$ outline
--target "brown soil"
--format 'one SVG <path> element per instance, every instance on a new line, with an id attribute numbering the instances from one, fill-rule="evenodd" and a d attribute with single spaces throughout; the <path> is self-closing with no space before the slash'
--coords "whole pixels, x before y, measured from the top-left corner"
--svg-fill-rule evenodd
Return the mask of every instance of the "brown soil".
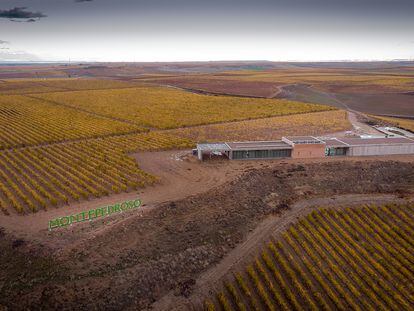
<path id="1" fill-rule="evenodd" d="M 369 92 L 341 92 L 327 91 L 319 86 L 306 85 L 301 83 L 288 85 L 281 87 L 281 91 L 276 97 L 306 102 L 329 105 L 342 109 L 351 110 L 367 113 L 380 115 L 401 116 L 412 117 L 414 114 L 413 104 L 414 106 L 414 96 L 404 92 L 389 92 L 379 91 L 375 92 L 375 88 Z"/>
<path id="2" fill-rule="evenodd" d="M 235 80 L 212 78 L 205 79 L 195 76 L 190 77 L 179 77 L 164 79 L 157 79 L 152 81 L 155 83 L 165 85 L 169 85 L 181 88 L 204 92 L 210 94 L 231 95 L 253 97 L 261 97 L 266 98 L 271 97 L 278 92 L 278 86 L 282 85 L 282 83 L 267 82 L 261 81 L 251 81 Z"/>
<path id="3" fill-rule="evenodd" d="M 316 208 L 327 207 L 340 209 L 345 207 L 369 204 L 404 203 L 407 200 L 390 194 L 360 195 L 351 194 L 349 195 L 336 195 L 326 198 L 316 198 L 298 201 L 290 208 L 277 215 L 271 215 L 263 220 L 251 233 L 249 233 L 245 240 L 227 254 L 219 263 L 208 270 L 199 277 L 192 290 L 191 296 L 187 297 L 182 295 L 178 296 L 173 291 L 163 297 L 151 307 L 155 310 L 164 310 L 197 309 L 201 307 L 208 293 L 217 291 L 221 288 L 224 281 L 244 267 L 253 260 L 261 247 L 271 240 L 279 237 L 294 223 L 299 219 L 309 214 Z"/>
<path id="4" fill-rule="evenodd" d="M 327 83 L 318 85 L 319 89 L 334 93 L 340 93 L 363 94 L 367 94 L 390 93 L 394 93 L 399 91 L 403 92 L 403 88 L 397 84 L 389 86 L 384 85 L 361 83 L 351 83 L 347 84 L 342 82 L 333 83 L 327 82 Z"/>
<path id="5" fill-rule="evenodd" d="M 338 93 L 335 95 L 339 100 L 347 105 L 351 109 L 367 113 L 381 115 L 414 117 L 414 96 L 401 93 L 388 93 L 366 94 Z"/>
<path id="6" fill-rule="evenodd" d="M 160 185 L 144 190 L 140 195 L 146 205 L 142 211 L 126 213 L 90 223 L 50 232 L 35 229 L 37 225 L 33 224 L 30 230 L 32 238 L 27 237 L 21 240 L 17 233 L 1 232 L 0 242 L 2 251 L 0 255 L 0 304 L 13 309 L 141 309 L 149 306 L 171 291 L 178 296 L 189 296 L 200 284 L 197 279 L 227 255 L 234 258 L 232 250 L 239 248 L 244 249 L 249 253 L 265 234 L 253 230 L 264 221 L 264 233 L 274 228 L 273 218 L 287 223 L 283 216 L 306 207 L 294 205 L 297 201 L 350 194 L 397 194 L 402 197 L 412 195 L 414 187 L 414 158 L 409 156 L 341 159 L 297 160 L 195 163 L 191 160 L 177 161 L 173 153 L 156 154 L 138 155 L 144 169 L 163 177 Z M 239 244 L 247 241 L 251 230 L 256 238 L 246 244 Z M 168 164 L 160 165 L 162 160 L 177 164 L 171 168 Z M 214 277 L 221 277 L 221 273 L 209 273 Z M 50 214 L 44 213 L 44 220 L 49 219 Z M 38 222 L 37 218 L 32 218 L 33 223 Z M 112 197 L 105 200 L 118 200 Z M 26 229 L 21 227 L 20 234 Z"/>
<path id="7" fill-rule="evenodd" d="M 133 155 L 137 160 L 142 170 L 160 178 L 157 184 L 138 191 L 129 192 L 72 204 L 67 207 L 42 210 L 34 214 L 29 214 L 23 217 L 17 214 L 13 214 L 9 216 L 0 215 L 0 226 L 20 238 L 46 243 L 51 247 L 55 244 L 54 235 L 49 233 L 47 229 L 48 221 L 55 218 L 73 214 L 99 207 L 139 197 L 144 203 L 142 211 L 150 209 L 158 204 L 169 201 L 182 199 L 191 195 L 195 195 L 221 185 L 232 179 L 243 170 L 244 163 L 232 162 L 223 163 L 211 162 L 205 162 L 201 163 L 187 151 L 180 151 L 145 152 Z M 80 234 L 90 226 L 87 222 L 76 226 L 81 228 L 70 228 L 71 236 Z M 129 213 L 115 217 L 110 217 L 105 220 L 106 223 L 118 222 L 120 218 L 130 217 Z M 59 244 L 63 242 L 59 236 Z"/>

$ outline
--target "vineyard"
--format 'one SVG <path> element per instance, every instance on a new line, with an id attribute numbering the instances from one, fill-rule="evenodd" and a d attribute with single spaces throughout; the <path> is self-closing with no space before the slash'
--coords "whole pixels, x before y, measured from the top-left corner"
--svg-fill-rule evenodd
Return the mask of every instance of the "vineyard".
<path id="1" fill-rule="evenodd" d="M 351 129 L 351 125 L 348 119 L 346 111 L 337 110 L 330 111 L 300 114 L 289 116 L 283 116 L 219 124 L 208 125 L 189 128 L 183 128 L 171 130 L 170 133 L 181 137 L 192 139 L 194 141 L 235 141 L 258 140 L 272 140 L 279 139 L 283 136 L 308 135 L 318 135 L 324 133 L 345 131 Z"/>
<path id="2" fill-rule="evenodd" d="M 341 129 L 347 126 L 344 112 L 324 106 L 281 100 L 240 98 L 234 97 L 198 95 L 164 87 L 150 87 L 132 82 L 80 79 L 27 79 L 23 80 L 5 80 L 0 83 L 1 94 L 21 94 L 19 95 L 0 95 L 0 208 L 4 213 L 17 212 L 22 214 L 70 204 L 79 201 L 137 189 L 153 183 L 157 179 L 141 170 L 133 158 L 128 156 L 128 152 L 192 147 L 195 140 L 203 138 L 198 134 L 193 137 L 185 134 L 185 129 L 169 132 L 153 131 L 147 127 L 163 129 L 185 126 L 270 117 L 269 119 L 245 121 L 227 124 L 236 132 L 236 128 L 256 130 L 258 137 L 266 132 L 274 132 L 275 127 L 282 129 L 304 119 L 314 131 L 325 125 L 332 130 Z M 272 116 L 286 116 L 274 121 Z M 202 127 L 193 133 L 200 133 Z M 243 136 L 235 134 L 234 139 Z M 286 115 L 293 115 L 289 120 Z M 309 112 L 313 114 L 300 115 Z"/>
<path id="3" fill-rule="evenodd" d="M 148 81 L 157 83 L 157 82 L 187 87 L 214 91 L 215 90 L 225 93 L 234 94 L 238 93 L 235 88 L 236 83 L 244 84 L 248 87 L 254 85 L 253 83 L 261 84 L 259 87 L 254 86 L 253 93 L 267 85 L 269 86 L 273 85 L 274 91 L 277 86 L 296 83 L 316 85 L 323 88 L 328 88 L 339 86 L 358 89 L 369 87 L 384 91 L 411 91 L 414 87 L 413 78 L 400 72 L 355 72 L 351 70 L 346 70 L 314 68 L 295 69 L 285 69 L 254 71 L 245 70 L 237 72 L 227 72 L 212 74 L 169 77 L 160 77 L 148 78 Z M 273 92 L 264 89 L 264 91 L 257 93 L 263 96 L 270 96 Z"/>
<path id="4" fill-rule="evenodd" d="M 248 81 L 272 82 L 279 84 L 284 84 L 301 83 L 319 85 L 329 85 L 327 84 L 339 85 L 356 86 L 361 85 L 366 86 L 371 85 L 386 88 L 396 91 L 401 90 L 412 90 L 414 83 L 412 78 L 403 74 L 397 75 L 384 72 L 376 73 L 372 74 L 368 72 L 364 74 L 351 72 L 346 70 L 341 71 L 328 69 L 319 69 L 307 68 L 309 69 L 291 70 L 270 70 L 261 72 L 249 71 L 244 71 L 237 74 L 232 73 L 231 75 L 219 74 L 210 78 L 215 78 Z"/>
<path id="5" fill-rule="evenodd" d="M 28 94 L 64 91 L 79 90 L 102 89 L 137 87 L 137 83 L 132 83 L 112 80 L 94 79 L 79 79 L 73 78 L 71 79 L 49 79 L 45 80 L 35 79 L 9 80 L 4 80 L 0 84 L 0 93 L 3 95 Z"/>
<path id="6" fill-rule="evenodd" d="M 72 202 L 92 198 L 96 198 L 137 188 L 153 183 L 157 179 L 141 170 L 134 159 L 125 153 L 134 150 L 160 150 L 160 149 L 189 147 L 191 142 L 160 133 L 149 133 L 147 134 L 134 134 L 104 138 L 92 139 L 83 141 L 39 147 L 20 148 L 0 152 L 0 209 L 7 214 L 13 208 L 20 213 L 34 212 L 40 209 L 46 209 L 52 206 L 66 205 Z"/>
<path id="7" fill-rule="evenodd" d="M 36 99 L 24 96 L 14 95 L 16 96 L 0 96 L 0 150 L 2 149 L 26 146 L 84 138 L 90 138 L 113 134 L 121 134 L 142 132 L 147 130 L 138 126 L 85 113 L 81 111 L 52 104 Z"/>
<path id="8" fill-rule="evenodd" d="M 414 273 L 414 204 L 409 203 L 400 205 L 368 206 L 340 210 L 330 209 L 316 210 L 290 227 L 280 238 L 269 243 L 245 270 L 235 274 L 231 280 L 224 282 L 222 290 L 206 301 L 206 310 L 377 310 L 412 310 L 414 306 L 414 285 L 412 281 Z"/>
<path id="9" fill-rule="evenodd" d="M 39 94 L 33 95 L 37 98 L 43 99 L 111 117 L 130 121 L 142 126 L 164 129 L 224 122 L 267 117 L 331 110 L 332 108 L 325 106 L 284 100 L 268 99 L 254 99 L 225 96 L 211 96 L 199 95 L 163 87 L 142 87 L 133 89 L 96 90 Z"/>

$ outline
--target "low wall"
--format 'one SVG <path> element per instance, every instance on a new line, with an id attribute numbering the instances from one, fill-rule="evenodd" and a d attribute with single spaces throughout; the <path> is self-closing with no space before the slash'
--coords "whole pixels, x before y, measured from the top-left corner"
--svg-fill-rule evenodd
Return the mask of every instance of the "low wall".
<path id="1" fill-rule="evenodd" d="M 292 154 L 292 158 L 321 158 L 325 157 L 325 145 L 323 144 L 298 144 L 293 146 Z"/>

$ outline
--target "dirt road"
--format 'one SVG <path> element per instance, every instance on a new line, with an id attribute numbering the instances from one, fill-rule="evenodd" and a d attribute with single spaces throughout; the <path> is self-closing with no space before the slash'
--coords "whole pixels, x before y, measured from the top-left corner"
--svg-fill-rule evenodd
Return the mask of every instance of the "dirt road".
<path id="1" fill-rule="evenodd" d="M 160 311 L 175 310 L 196 310 L 202 305 L 207 293 L 219 290 L 225 280 L 253 260 L 262 246 L 272 239 L 276 239 L 298 219 L 307 215 L 317 208 L 326 206 L 330 208 L 339 208 L 369 204 L 404 203 L 408 199 L 401 199 L 394 195 L 370 195 L 350 194 L 320 198 L 314 198 L 297 202 L 289 209 L 284 211 L 279 215 L 271 215 L 265 219 L 248 235 L 246 239 L 229 253 L 226 256 L 220 263 L 208 270 L 198 278 L 190 297 L 178 296 L 171 292 L 152 305 L 151 309 Z"/>
<path id="2" fill-rule="evenodd" d="M 240 163 L 229 162 L 225 164 L 214 162 L 199 163 L 197 159 L 191 155 L 189 150 L 180 151 L 147 152 L 130 155 L 137 159 L 140 166 L 144 171 L 159 177 L 159 181 L 156 185 L 128 193 L 123 193 L 73 204 L 63 208 L 56 208 L 27 215 L 23 217 L 19 215 L 0 215 L 0 226 L 20 238 L 38 242 L 47 241 L 47 244 L 52 245 L 56 242 L 55 238 L 59 238 L 59 243 L 63 243 L 63 237 L 57 237 L 47 230 L 49 221 L 58 217 L 71 215 L 99 207 L 133 199 L 139 197 L 143 203 L 142 212 L 146 211 L 161 203 L 174 200 L 178 200 L 207 191 L 213 187 L 217 187 L 231 180 L 243 170 L 244 165 Z M 70 231 L 72 235 L 77 236 L 91 227 L 91 223 L 85 222 L 59 231 L 65 232 Z M 130 212 L 106 217 L 106 224 L 120 221 L 131 216 Z M 67 243 L 73 243 L 70 238 Z"/>
<path id="3" fill-rule="evenodd" d="M 260 168 L 281 163 L 322 163 L 336 161 L 356 161 L 385 160 L 412 161 L 412 157 L 406 156 L 367 157 L 359 158 L 334 158 L 312 159 L 289 159 L 254 161 L 222 161 L 200 162 L 190 154 L 189 150 L 179 151 L 146 152 L 130 155 L 135 157 L 143 170 L 160 177 L 159 182 L 155 185 L 136 191 L 114 195 L 73 204 L 67 207 L 51 209 L 24 216 L 14 215 L 8 216 L 0 215 L 0 227 L 20 238 L 35 242 L 46 243 L 50 246 L 56 245 L 57 240 L 60 244 L 71 243 L 76 239 L 80 239 L 94 230 L 94 222 L 81 223 L 65 229 L 58 229 L 59 233 L 50 233 L 47 228 L 49 220 L 78 213 L 99 207 L 139 197 L 144 202 L 140 212 L 143 213 L 165 202 L 183 199 L 190 196 L 194 196 L 229 183 L 244 172 L 254 168 Z M 134 216 L 129 213 L 123 213 L 104 218 L 104 223 L 107 227 L 110 223 L 117 223 Z M 66 236 L 68 232 L 72 233 Z"/>
<path id="4" fill-rule="evenodd" d="M 176 160 L 171 152 L 159 153 L 158 161 L 154 154 L 138 154 L 146 169 L 160 170 L 159 175 L 169 178 L 168 173 L 178 177 L 172 185 L 168 179 L 153 188 L 144 190 L 140 195 L 147 204 L 141 212 L 125 213 L 65 229 L 48 232 L 42 236 L 40 232 L 23 241 L 7 233 L 0 233 L 0 281 L 1 287 L 0 304 L 18 310 L 33 309 L 60 308 L 63 300 L 66 309 L 134 310 L 147 308 L 170 293 L 176 296 L 188 297 L 197 292 L 197 280 L 207 287 L 242 262 L 240 258 L 248 257 L 254 250 L 254 245 L 260 245 L 268 233 L 287 225 L 297 217 L 295 205 L 296 201 L 352 194 L 397 194 L 407 196 L 413 193 L 414 185 L 413 166 L 414 158 L 409 156 L 294 160 L 214 162 L 204 164 Z M 177 165 L 177 171 L 169 166 L 156 165 L 153 161 L 168 162 Z M 203 186 L 204 180 L 207 188 L 191 189 L 193 183 Z M 283 212 L 289 212 L 289 206 L 295 211 L 284 219 Z M 178 200 L 178 198 L 194 191 L 199 192 Z M 33 236 L 39 237 L 38 243 L 32 243 Z M 175 185 L 180 178 L 183 189 Z M 10 265 L 10 258 L 20 264 Z M 180 168 L 192 168 L 184 172 Z M 235 170 L 234 175 L 226 169 Z"/>
<path id="5" fill-rule="evenodd" d="M 348 110 L 348 116 L 349 120 L 353 126 L 354 130 L 353 130 L 356 134 L 375 135 L 383 135 L 383 133 L 377 130 L 371 126 L 358 120 L 358 117 L 362 115 L 361 113 L 354 111 Z"/>

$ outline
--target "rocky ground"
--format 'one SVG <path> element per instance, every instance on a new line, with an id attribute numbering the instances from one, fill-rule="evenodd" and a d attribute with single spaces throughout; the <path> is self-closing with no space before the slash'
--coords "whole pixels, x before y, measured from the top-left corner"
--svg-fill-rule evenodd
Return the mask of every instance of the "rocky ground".
<path id="1" fill-rule="evenodd" d="M 407 196 L 414 193 L 414 158 L 403 161 L 394 161 L 389 159 L 298 163 L 289 161 L 267 162 L 260 166 L 246 165 L 244 172 L 232 181 L 201 194 L 162 204 L 144 214 L 133 214 L 122 221 L 103 228 L 71 247 L 65 244 L 60 250 L 58 244 L 52 253 L 48 246 L 19 239 L 1 230 L 0 237 L 0 307 L 19 310 L 28 309 L 97 309 L 102 310 L 143 309 L 148 307 L 172 290 L 176 295 L 189 296 L 199 275 L 217 263 L 238 244 L 268 215 L 281 213 L 298 200 L 342 194 L 373 194 L 396 193 L 400 196 Z"/>

